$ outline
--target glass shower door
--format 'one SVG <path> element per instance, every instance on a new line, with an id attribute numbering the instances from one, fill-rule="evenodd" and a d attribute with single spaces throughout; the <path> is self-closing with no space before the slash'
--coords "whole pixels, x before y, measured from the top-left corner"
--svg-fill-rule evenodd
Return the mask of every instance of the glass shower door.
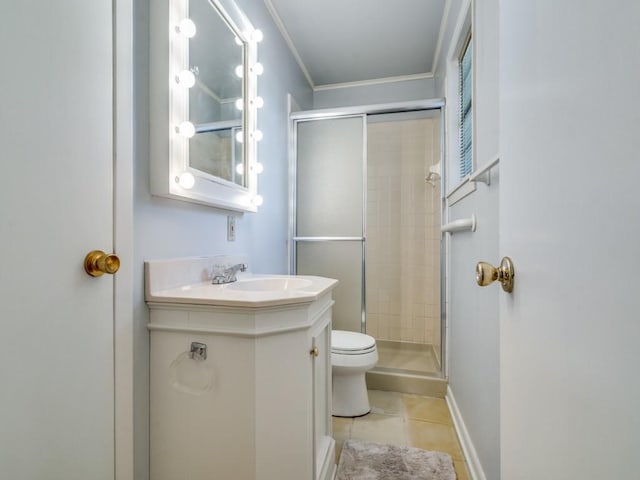
<path id="1" fill-rule="evenodd" d="M 338 279 L 339 283 L 334 291 L 333 328 L 341 330 L 364 331 L 364 274 L 365 228 L 364 213 L 366 169 L 365 116 L 359 115 L 346 117 L 299 120 L 295 122 L 296 148 L 293 235 L 293 272 L 299 275 L 316 275 Z"/>

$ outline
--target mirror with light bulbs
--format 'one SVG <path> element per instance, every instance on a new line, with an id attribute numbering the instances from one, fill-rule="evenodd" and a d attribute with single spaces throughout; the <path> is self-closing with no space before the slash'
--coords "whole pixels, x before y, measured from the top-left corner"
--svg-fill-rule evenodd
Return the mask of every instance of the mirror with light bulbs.
<path id="1" fill-rule="evenodd" d="M 257 44 L 263 37 L 232 0 L 154 0 L 151 4 L 151 58 L 150 65 L 151 87 L 150 93 L 151 127 L 151 194 L 238 211 L 255 212 L 262 201 L 257 191 L 257 177 L 263 168 L 256 158 L 257 144 L 263 136 L 257 128 L 257 110 L 265 103 L 257 94 L 257 78 L 264 68 L 257 61 Z"/>

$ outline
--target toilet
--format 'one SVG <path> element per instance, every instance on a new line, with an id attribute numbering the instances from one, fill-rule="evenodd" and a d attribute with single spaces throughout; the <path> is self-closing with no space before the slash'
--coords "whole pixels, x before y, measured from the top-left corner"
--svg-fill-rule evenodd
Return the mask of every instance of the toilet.
<path id="1" fill-rule="evenodd" d="M 370 409 L 365 378 L 365 373 L 376 365 L 378 358 L 378 354 L 375 339 L 367 334 L 349 331 L 333 330 L 331 334 L 331 355 L 333 380 L 332 407 L 332 415 L 340 417 L 357 417 L 369 413 Z"/>

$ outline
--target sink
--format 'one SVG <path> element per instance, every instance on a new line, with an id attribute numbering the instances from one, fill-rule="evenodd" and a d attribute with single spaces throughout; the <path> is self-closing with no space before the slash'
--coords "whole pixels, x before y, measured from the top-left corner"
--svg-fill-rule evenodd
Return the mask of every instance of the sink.
<path id="1" fill-rule="evenodd" d="M 339 281 L 333 279 L 315 276 L 291 276 L 283 274 L 253 274 L 249 272 L 239 272 L 236 282 L 225 284 L 212 284 L 211 276 L 213 271 L 221 265 L 235 265 L 241 263 L 250 263 L 245 255 L 228 256 L 192 257 L 162 260 L 150 260 L 145 262 L 145 299 L 151 303 L 204 305 L 225 307 L 252 308 L 272 307 L 282 305 L 310 304 L 320 299 L 332 290 Z"/>
<path id="2" fill-rule="evenodd" d="M 257 292 L 255 291 L 270 291 L 268 292 L 297 290 L 306 288 L 312 285 L 312 281 L 307 279 L 286 277 L 272 277 L 268 278 L 257 278 L 242 280 L 226 285 L 226 289 Z"/>

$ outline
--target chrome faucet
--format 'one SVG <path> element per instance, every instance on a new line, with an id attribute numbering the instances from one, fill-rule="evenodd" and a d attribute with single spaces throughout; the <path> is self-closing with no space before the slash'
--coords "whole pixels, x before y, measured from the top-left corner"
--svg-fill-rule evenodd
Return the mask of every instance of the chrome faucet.
<path id="1" fill-rule="evenodd" d="M 246 264 L 236 264 L 214 274 L 212 280 L 212 284 L 223 284 L 235 282 L 237 280 L 236 275 L 239 271 L 244 272 L 248 269 Z"/>

